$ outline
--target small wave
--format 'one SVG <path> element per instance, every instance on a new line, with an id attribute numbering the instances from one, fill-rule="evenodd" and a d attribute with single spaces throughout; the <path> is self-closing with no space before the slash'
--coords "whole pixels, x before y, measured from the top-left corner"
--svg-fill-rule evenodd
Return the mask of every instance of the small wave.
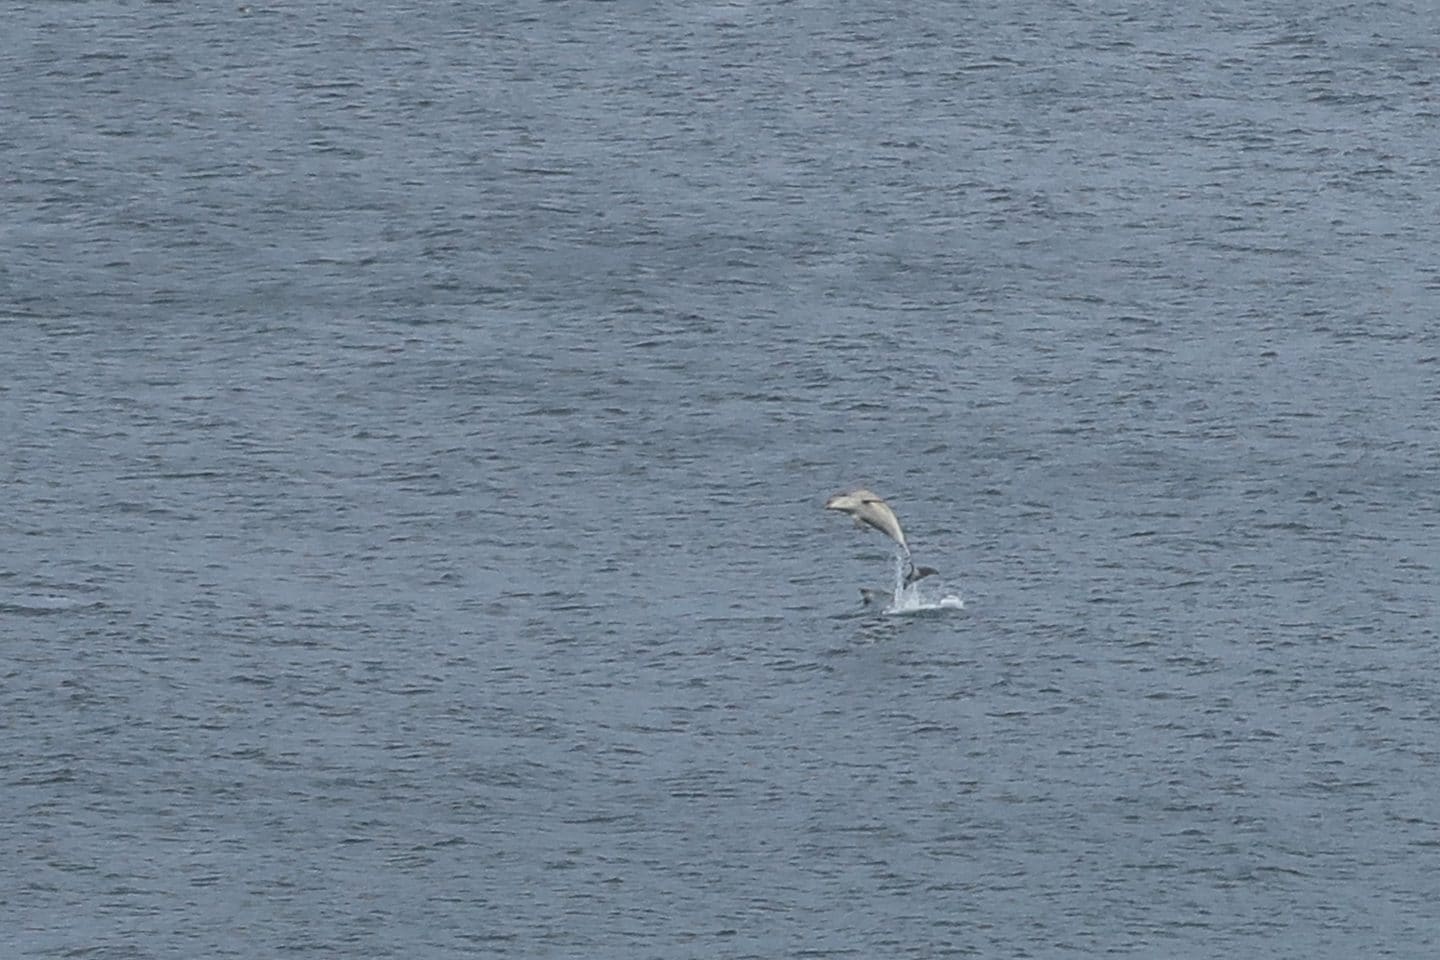
<path id="1" fill-rule="evenodd" d="M 38 616 L 94 608 L 102 605 L 99 600 L 49 594 L 27 594 L 18 596 L 0 597 L 0 614 L 8 614 Z"/>

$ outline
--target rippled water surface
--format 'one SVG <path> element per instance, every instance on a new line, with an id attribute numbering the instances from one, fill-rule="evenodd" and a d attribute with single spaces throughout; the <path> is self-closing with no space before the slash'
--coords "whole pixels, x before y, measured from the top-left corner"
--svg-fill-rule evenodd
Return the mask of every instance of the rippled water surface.
<path id="1" fill-rule="evenodd" d="M 1440 56 L 1429 11 L 1393 3 L 887 5 L 354 3 L 180 5 L 94 0 L 11 4 L 0 43 L 0 437 L 0 803 L 0 945 L 8 957 L 1239 957 L 1421 957 L 1440 950 L 1440 679 L 1436 598 L 1440 596 Z M 966 607 L 886 617 L 858 597 L 892 576 L 887 542 L 820 508 L 829 493 L 863 481 L 892 501 L 916 551 Z"/>

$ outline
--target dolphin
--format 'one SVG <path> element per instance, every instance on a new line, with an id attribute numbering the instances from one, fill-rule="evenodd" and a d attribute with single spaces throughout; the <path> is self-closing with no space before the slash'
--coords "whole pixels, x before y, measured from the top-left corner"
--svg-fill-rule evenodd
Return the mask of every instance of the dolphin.
<path id="1" fill-rule="evenodd" d="M 897 517 L 888 504 L 876 494 L 864 487 L 851 492 L 832 495 L 825 503 L 825 509 L 838 510 L 852 516 L 858 527 L 868 525 L 882 532 L 896 542 L 904 551 L 908 558 L 910 551 L 904 534 Z"/>
<path id="2" fill-rule="evenodd" d="M 853 517 L 858 527 L 870 526 L 885 534 L 901 547 L 909 569 L 904 581 L 907 585 L 917 580 L 939 572 L 929 567 L 916 567 L 911 559 L 910 549 L 897 517 L 891 507 L 880 496 L 865 488 L 861 488 L 847 493 L 835 494 L 826 501 L 825 508 L 841 511 Z"/>
<path id="3" fill-rule="evenodd" d="M 888 603 L 892 597 L 891 591 L 878 588 L 869 588 L 861 587 L 860 592 L 863 605 L 867 606 L 884 603 Z"/>
<path id="4" fill-rule="evenodd" d="M 868 606 L 889 604 L 894 597 L 892 589 L 873 587 L 860 587 L 859 591 L 863 605 Z M 933 568 L 924 566 L 916 567 L 912 566 L 904 581 L 907 586 L 927 576 L 935 575 L 939 572 Z"/>

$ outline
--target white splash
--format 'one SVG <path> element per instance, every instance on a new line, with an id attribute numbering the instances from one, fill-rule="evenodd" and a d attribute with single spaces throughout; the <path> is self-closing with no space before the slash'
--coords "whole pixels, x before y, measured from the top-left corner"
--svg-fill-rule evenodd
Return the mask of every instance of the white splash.
<path id="1" fill-rule="evenodd" d="M 943 581 L 936 582 L 940 578 L 932 577 L 919 580 L 907 585 L 905 579 L 908 563 L 903 553 L 897 552 L 895 557 L 893 594 L 891 604 L 882 612 L 886 614 L 906 614 L 926 611 L 964 609 L 964 599 L 956 592 L 948 592 Z"/>

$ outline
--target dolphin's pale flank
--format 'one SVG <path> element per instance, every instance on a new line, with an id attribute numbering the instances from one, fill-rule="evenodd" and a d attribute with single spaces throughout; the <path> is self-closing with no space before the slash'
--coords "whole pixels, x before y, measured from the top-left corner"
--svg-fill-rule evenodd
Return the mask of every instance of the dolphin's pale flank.
<path id="1" fill-rule="evenodd" d="M 858 526 L 868 525 L 880 531 L 900 545 L 908 558 L 909 548 L 897 517 L 888 504 L 880 497 L 867 489 L 862 488 L 851 492 L 839 494 L 830 497 L 825 504 L 825 509 L 839 510 L 852 516 Z"/>

